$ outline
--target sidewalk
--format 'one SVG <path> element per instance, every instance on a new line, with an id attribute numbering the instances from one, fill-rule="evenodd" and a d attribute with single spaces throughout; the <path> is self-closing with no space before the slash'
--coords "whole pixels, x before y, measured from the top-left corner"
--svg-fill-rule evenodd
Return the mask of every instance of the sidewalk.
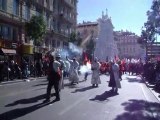
<path id="1" fill-rule="evenodd" d="M 147 81 L 144 81 L 146 80 L 141 77 L 143 76 L 136 76 L 141 78 L 139 79 L 142 79 L 148 88 L 156 98 L 160 103 L 160 93 L 156 92 L 154 89 L 154 85 L 149 84 Z"/>
<path id="2" fill-rule="evenodd" d="M 152 92 L 159 102 L 160 102 L 160 93 L 156 92 L 153 88 L 154 88 L 154 85 L 149 84 L 148 82 L 144 80 L 145 83 L 149 90 Z"/>
<path id="3" fill-rule="evenodd" d="M 160 93 L 156 92 L 154 89 L 154 85 L 149 84 L 149 83 L 142 78 L 142 76 L 138 75 L 135 76 L 137 80 L 142 80 L 144 82 L 142 83 L 146 83 L 145 84 L 148 89 L 155 97 L 159 102 L 160 104 Z"/>
<path id="4" fill-rule="evenodd" d="M 24 82 L 28 82 L 33 81 L 39 79 L 43 79 L 47 77 L 45 76 L 41 77 L 30 77 L 27 79 L 13 79 L 15 80 L 4 81 L 0 82 L 0 86 L 3 85 L 15 83 Z"/>

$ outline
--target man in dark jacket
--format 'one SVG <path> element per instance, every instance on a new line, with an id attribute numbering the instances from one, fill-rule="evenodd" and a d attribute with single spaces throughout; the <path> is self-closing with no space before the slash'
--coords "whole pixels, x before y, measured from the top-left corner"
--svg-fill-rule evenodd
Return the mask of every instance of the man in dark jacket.
<path id="1" fill-rule="evenodd" d="M 46 100 L 43 102 L 49 102 L 50 100 L 51 90 L 52 86 L 54 86 L 56 99 L 54 100 L 59 101 L 60 100 L 59 89 L 59 83 L 61 76 L 59 74 L 59 69 L 61 65 L 58 61 L 54 60 L 54 57 L 50 55 L 50 61 L 48 71 L 48 84 L 47 89 Z"/>

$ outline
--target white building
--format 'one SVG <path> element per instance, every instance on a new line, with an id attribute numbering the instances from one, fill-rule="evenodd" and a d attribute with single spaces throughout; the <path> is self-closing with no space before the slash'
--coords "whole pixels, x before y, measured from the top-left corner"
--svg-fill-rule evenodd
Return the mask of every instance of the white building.
<path id="1" fill-rule="evenodd" d="M 117 45 L 115 41 L 114 40 L 113 30 L 114 28 L 112 24 L 111 18 L 109 18 L 107 13 L 107 11 L 105 16 L 103 12 L 102 14 L 102 18 L 99 18 L 98 21 L 98 30 L 99 30 L 97 39 L 96 44 L 94 55 L 96 57 L 101 61 L 106 61 L 106 59 L 111 60 L 113 60 L 118 54 Z"/>

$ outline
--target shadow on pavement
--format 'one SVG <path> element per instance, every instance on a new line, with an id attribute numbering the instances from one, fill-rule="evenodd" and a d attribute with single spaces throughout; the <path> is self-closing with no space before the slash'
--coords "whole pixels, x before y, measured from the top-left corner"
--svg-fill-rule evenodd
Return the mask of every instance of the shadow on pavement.
<path id="1" fill-rule="evenodd" d="M 28 104 L 37 102 L 42 99 L 45 99 L 46 94 L 43 94 L 38 96 L 32 97 L 33 98 L 22 99 L 15 101 L 12 103 L 5 105 L 5 107 L 16 106 L 14 105 L 23 104 Z M 51 96 L 54 96 L 56 94 L 52 93 Z"/>
<path id="2" fill-rule="evenodd" d="M 43 86 L 48 85 L 48 81 L 42 81 L 47 83 L 44 83 L 33 85 L 33 87 Z M 73 86 L 77 84 L 71 85 L 71 83 L 69 82 L 65 83 L 64 82 L 64 86 Z M 85 80 L 81 80 L 81 81 L 78 82 L 80 83 L 85 82 Z"/>
<path id="3" fill-rule="evenodd" d="M 56 102 L 58 101 L 54 100 L 51 102 L 45 103 L 41 103 L 31 106 L 23 108 L 18 108 L 5 112 L 1 114 L 0 115 L 0 120 L 11 120 L 21 117 L 34 111 L 41 108 L 46 106 L 55 102 Z"/>
<path id="4" fill-rule="evenodd" d="M 114 120 L 160 120 L 160 104 L 155 102 L 149 102 L 142 100 L 136 100 L 132 99 L 127 102 L 123 103 L 122 102 L 122 106 L 124 106 L 124 108 L 126 112 L 125 112 L 122 114 L 117 116 Z"/>
<path id="5" fill-rule="evenodd" d="M 78 89 L 74 90 L 76 91 L 74 91 L 70 93 L 82 92 L 92 89 L 97 88 L 95 87 L 89 86 L 87 87 L 82 88 Z"/>
<path id="6" fill-rule="evenodd" d="M 92 101 L 102 101 L 109 100 L 106 98 L 112 97 L 117 95 L 119 94 L 114 92 L 108 91 L 106 91 L 100 95 L 96 95 L 95 98 L 89 99 Z"/>

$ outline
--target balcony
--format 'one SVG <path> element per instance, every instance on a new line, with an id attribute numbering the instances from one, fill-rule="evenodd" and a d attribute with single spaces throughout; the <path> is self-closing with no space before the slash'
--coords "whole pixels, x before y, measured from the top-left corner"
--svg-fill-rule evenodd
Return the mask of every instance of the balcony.
<path id="1" fill-rule="evenodd" d="M 66 4 L 67 6 L 73 9 L 76 7 L 74 4 L 72 4 L 70 0 L 63 0 Z"/>
<path id="2" fill-rule="evenodd" d="M 12 22 L 10 23 L 15 23 L 15 22 L 20 24 L 22 20 L 23 19 L 19 16 L 15 15 L 11 13 L 5 12 L 7 11 L 0 10 L 1 19 L 7 21 Z"/>
<path id="3" fill-rule="evenodd" d="M 74 23 L 74 20 L 65 13 L 62 11 L 58 13 L 60 14 L 59 15 L 61 22 L 72 24 Z"/>
<path id="4" fill-rule="evenodd" d="M 44 2 L 40 2 L 37 0 L 31 0 L 30 2 L 36 7 L 40 8 L 40 9 L 50 13 L 50 15 L 53 11 L 52 7 L 53 8 L 54 7 L 49 5 L 51 4 L 47 4 L 47 3 L 43 1 Z"/>
<path id="5" fill-rule="evenodd" d="M 69 34 L 68 34 L 63 31 L 59 31 L 61 30 L 57 31 L 59 30 L 47 30 L 47 35 L 51 36 L 51 37 L 55 36 L 54 37 L 62 38 L 69 39 Z"/>

